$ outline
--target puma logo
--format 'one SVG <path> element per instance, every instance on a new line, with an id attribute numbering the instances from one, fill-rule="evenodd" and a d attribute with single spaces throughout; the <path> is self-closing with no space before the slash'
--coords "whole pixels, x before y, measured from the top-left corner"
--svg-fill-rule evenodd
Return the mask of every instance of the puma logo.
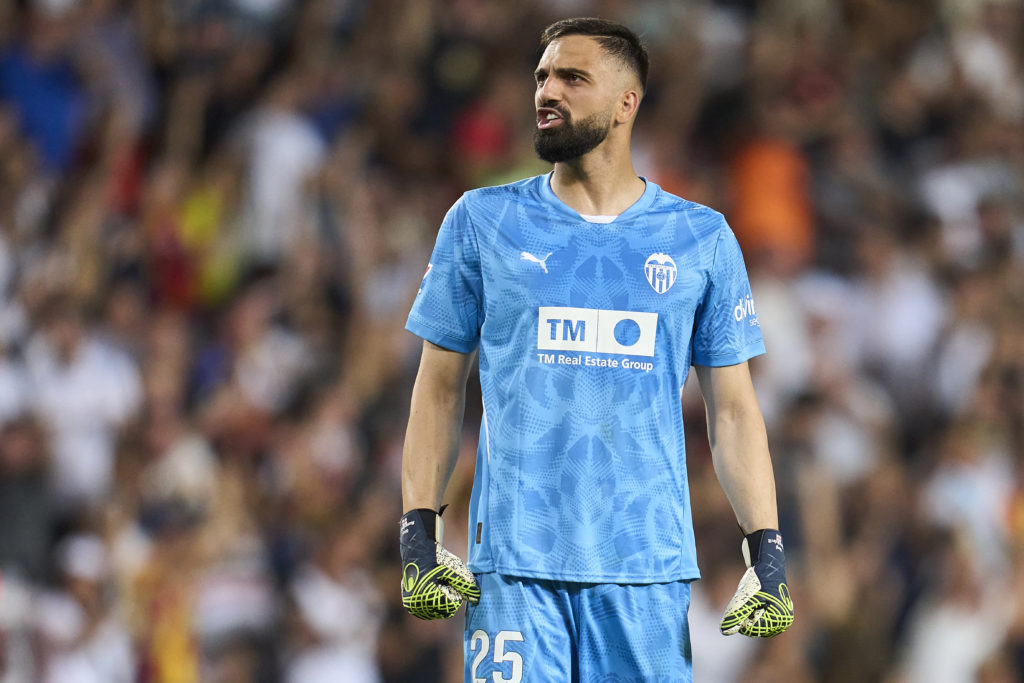
<path id="1" fill-rule="evenodd" d="M 521 255 L 521 259 L 535 263 L 539 265 L 545 274 L 549 273 L 546 264 L 546 260 L 554 253 L 552 252 L 547 253 L 543 258 L 539 258 L 528 252 L 522 250 Z"/>

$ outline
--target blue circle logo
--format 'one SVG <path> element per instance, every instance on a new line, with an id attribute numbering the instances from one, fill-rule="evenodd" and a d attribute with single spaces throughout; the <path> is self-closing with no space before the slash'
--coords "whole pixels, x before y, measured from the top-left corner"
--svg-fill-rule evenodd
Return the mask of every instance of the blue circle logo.
<path id="1" fill-rule="evenodd" d="M 614 332 L 615 340 L 622 346 L 633 346 L 639 341 L 641 334 L 641 329 L 639 325 L 635 320 L 626 318 L 621 320 L 615 325 Z"/>

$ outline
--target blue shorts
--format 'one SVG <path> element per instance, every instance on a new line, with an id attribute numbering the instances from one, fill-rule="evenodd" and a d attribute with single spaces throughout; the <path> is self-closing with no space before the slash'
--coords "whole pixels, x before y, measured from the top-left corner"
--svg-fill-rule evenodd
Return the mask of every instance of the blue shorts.
<path id="1" fill-rule="evenodd" d="M 519 683 L 583 682 L 588 683 L 691 683 L 692 663 L 687 617 L 690 598 L 690 582 L 636 585 L 588 584 L 504 576 L 496 573 L 477 574 L 482 594 L 479 605 L 468 605 L 464 638 L 466 683 L 501 681 Z"/>

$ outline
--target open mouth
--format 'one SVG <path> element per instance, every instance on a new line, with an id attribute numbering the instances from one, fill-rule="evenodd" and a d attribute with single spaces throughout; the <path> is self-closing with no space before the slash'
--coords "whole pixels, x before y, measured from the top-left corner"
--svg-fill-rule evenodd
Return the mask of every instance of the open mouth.
<path id="1" fill-rule="evenodd" d="M 561 113 L 552 108 L 541 108 L 537 110 L 537 129 L 547 129 L 561 125 L 565 120 Z"/>

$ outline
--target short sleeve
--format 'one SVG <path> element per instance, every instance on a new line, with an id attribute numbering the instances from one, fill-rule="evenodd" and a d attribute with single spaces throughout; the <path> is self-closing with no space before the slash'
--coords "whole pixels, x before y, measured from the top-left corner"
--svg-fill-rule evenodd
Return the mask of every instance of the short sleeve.
<path id="1" fill-rule="evenodd" d="M 731 229 L 723 224 L 717 239 L 713 260 L 709 273 L 709 281 L 702 301 L 697 310 L 694 327 L 692 362 L 696 365 L 711 366 L 725 366 L 738 364 L 765 352 L 760 325 L 740 247 Z"/>
<path id="2" fill-rule="evenodd" d="M 478 346 L 482 319 L 482 287 L 480 258 L 475 233 L 468 209 L 466 194 L 450 208 L 441 225 L 430 260 L 406 323 L 406 329 L 424 339 L 445 348 L 465 353 L 473 351 Z"/>

